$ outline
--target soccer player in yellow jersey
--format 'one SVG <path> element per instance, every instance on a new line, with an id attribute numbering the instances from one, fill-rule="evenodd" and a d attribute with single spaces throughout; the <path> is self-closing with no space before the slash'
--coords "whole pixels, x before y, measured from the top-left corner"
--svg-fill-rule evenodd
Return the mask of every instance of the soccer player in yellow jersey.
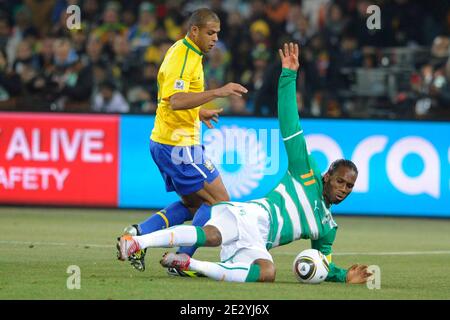
<path id="1" fill-rule="evenodd" d="M 201 109 L 202 105 L 214 99 L 232 95 L 241 96 L 248 91 L 238 83 L 229 83 L 222 87 L 212 90 L 204 91 L 204 77 L 202 61 L 203 56 L 213 48 L 218 40 L 218 34 L 220 30 L 220 19 L 211 9 L 203 8 L 193 12 L 188 21 L 188 32 L 185 38 L 178 41 L 169 48 L 161 65 L 158 74 L 158 106 L 150 143 L 150 152 L 165 181 L 167 192 L 176 191 L 182 200 L 170 205 L 140 224 L 127 227 L 124 232 L 134 235 L 142 235 L 183 223 L 192 219 L 193 226 L 202 226 L 210 219 L 210 206 L 222 201 L 228 201 L 229 197 L 218 171 L 204 153 L 204 149 L 200 141 L 200 120 L 209 128 L 213 128 L 211 121 L 218 122 L 218 115 L 223 109 Z M 128 259 L 136 269 L 143 271 L 145 267 L 144 261 L 145 251 L 139 251 Z M 192 256 L 197 247 L 180 247 L 179 252 Z M 187 275 L 172 269 L 173 275 Z"/>

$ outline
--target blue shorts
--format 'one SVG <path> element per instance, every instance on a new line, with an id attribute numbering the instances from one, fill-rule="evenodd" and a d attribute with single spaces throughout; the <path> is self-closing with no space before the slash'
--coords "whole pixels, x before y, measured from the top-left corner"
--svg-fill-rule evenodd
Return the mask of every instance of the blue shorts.
<path id="1" fill-rule="evenodd" d="M 150 140 L 150 153 L 160 172 L 165 182 L 167 192 L 175 191 L 180 195 L 187 195 L 198 191 L 204 188 L 204 182 L 212 183 L 219 175 L 218 171 L 204 153 L 204 146 L 200 145 L 188 146 L 175 146 L 158 143 Z"/>

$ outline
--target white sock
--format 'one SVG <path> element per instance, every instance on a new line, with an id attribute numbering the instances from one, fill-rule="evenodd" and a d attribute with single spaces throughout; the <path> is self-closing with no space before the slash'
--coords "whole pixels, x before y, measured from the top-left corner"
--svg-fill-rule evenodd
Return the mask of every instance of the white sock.
<path id="1" fill-rule="evenodd" d="M 189 270 L 196 271 L 201 273 L 208 277 L 219 281 L 236 282 L 246 282 L 248 275 L 250 271 L 251 265 L 246 263 L 216 263 L 196 260 L 192 258 L 190 260 Z"/>
<path id="2" fill-rule="evenodd" d="M 185 226 L 181 225 L 181 226 L 172 227 L 170 228 L 157 231 L 145 235 L 132 237 L 138 242 L 141 249 L 149 247 L 164 247 L 187 246 L 191 246 L 197 243 L 197 231 L 195 226 Z"/>

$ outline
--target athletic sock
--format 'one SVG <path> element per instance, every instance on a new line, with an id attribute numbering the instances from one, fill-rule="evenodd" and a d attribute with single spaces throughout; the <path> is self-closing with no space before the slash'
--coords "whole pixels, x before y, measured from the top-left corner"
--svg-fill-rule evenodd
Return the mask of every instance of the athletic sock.
<path id="1" fill-rule="evenodd" d="M 141 249 L 149 247 L 163 247 L 186 246 L 190 246 L 194 245 L 199 246 L 203 246 L 206 240 L 205 234 L 202 228 L 193 226 L 187 226 L 181 225 L 162 230 L 156 231 L 145 235 L 132 237 L 138 242 Z"/>
<path id="2" fill-rule="evenodd" d="M 206 204 L 202 204 L 195 214 L 192 223 L 193 226 L 197 226 L 200 227 L 204 226 L 211 216 L 211 206 L 210 206 Z M 178 253 L 183 253 L 187 254 L 192 257 L 193 253 L 194 254 L 198 247 L 196 246 L 190 246 L 188 247 L 180 247 L 177 252 Z"/>
<path id="3" fill-rule="evenodd" d="M 190 259 L 189 270 L 190 270 L 199 272 L 210 278 L 220 281 L 235 282 L 255 282 L 259 280 L 260 274 L 260 269 L 259 265 L 255 264 L 241 263 L 216 263 L 196 260 L 192 258 Z"/>
<path id="4" fill-rule="evenodd" d="M 159 230 L 168 228 L 173 226 L 182 224 L 186 221 L 191 220 L 192 216 L 190 212 L 184 204 L 180 201 L 173 203 L 164 209 L 154 214 L 149 218 L 143 222 L 138 225 L 138 234 L 142 235 L 150 233 Z"/>

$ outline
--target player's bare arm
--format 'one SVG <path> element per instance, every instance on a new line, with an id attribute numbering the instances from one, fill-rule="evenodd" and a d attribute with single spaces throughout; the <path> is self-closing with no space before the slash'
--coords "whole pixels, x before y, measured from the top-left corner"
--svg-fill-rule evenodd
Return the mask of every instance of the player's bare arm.
<path id="1" fill-rule="evenodd" d="M 181 92 L 173 94 L 170 98 L 170 104 L 173 110 L 182 110 L 195 108 L 212 100 L 217 98 L 226 97 L 232 95 L 241 96 L 249 91 L 246 88 L 239 84 L 235 83 L 229 83 L 224 86 L 216 89 L 196 93 L 192 92 Z"/>

